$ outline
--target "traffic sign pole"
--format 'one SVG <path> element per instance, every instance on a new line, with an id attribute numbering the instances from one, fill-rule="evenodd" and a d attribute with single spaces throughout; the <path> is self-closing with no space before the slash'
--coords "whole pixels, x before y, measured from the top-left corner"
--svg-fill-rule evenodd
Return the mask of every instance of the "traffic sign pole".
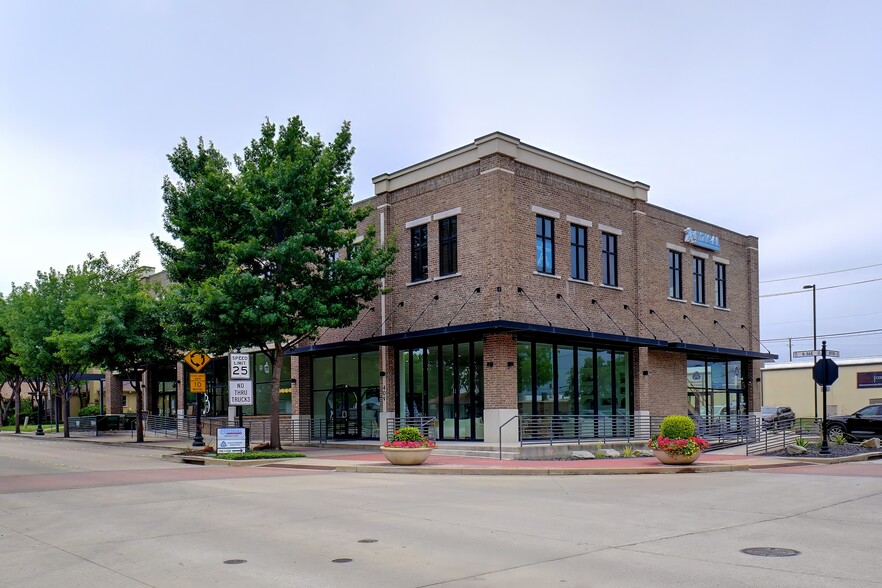
<path id="1" fill-rule="evenodd" d="M 823 375 L 823 383 L 822 392 L 823 403 L 822 412 L 823 416 L 822 423 L 822 442 L 819 453 L 822 455 L 829 455 L 830 453 L 827 436 L 827 398 L 828 366 L 826 348 L 826 341 L 822 341 L 822 349 Z"/>

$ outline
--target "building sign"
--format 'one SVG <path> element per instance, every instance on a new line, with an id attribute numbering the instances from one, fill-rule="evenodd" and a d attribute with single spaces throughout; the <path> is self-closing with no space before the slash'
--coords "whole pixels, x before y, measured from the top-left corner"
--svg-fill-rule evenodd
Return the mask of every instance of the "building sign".
<path id="1" fill-rule="evenodd" d="M 198 373 L 190 374 L 190 393 L 203 393 L 207 392 L 207 381 L 206 374 Z"/>
<path id="2" fill-rule="evenodd" d="M 253 404 L 253 380 L 229 380 L 229 406 L 249 406 Z"/>
<path id="3" fill-rule="evenodd" d="M 715 251 L 720 251 L 720 244 L 719 237 L 714 235 L 693 229 L 688 227 L 684 229 L 684 241 L 693 245 Z"/>
<path id="4" fill-rule="evenodd" d="M 874 388 L 882 388 L 882 372 L 857 372 L 857 389 Z"/>
<path id="5" fill-rule="evenodd" d="M 239 353 L 229 353 L 229 378 L 234 380 L 237 379 L 246 380 L 251 379 L 250 364 L 250 358 L 249 354 Z"/>
<path id="6" fill-rule="evenodd" d="M 219 454 L 224 453 L 246 453 L 246 449 L 245 428 L 217 428 L 217 451 Z"/>

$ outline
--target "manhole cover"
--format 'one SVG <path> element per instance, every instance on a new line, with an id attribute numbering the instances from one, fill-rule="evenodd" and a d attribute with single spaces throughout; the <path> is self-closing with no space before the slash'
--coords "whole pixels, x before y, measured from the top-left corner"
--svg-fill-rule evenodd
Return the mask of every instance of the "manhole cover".
<path id="1" fill-rule="evenodd" d="M 352 559 L 348 558 L 340 558 L 332 560 L 333 563 L 348 563 L 352 562 Z"/>
<path id="2" fill-rule="evenodd" d="M 238 564 L 242 564 L 247 562 L 247 560 L 241 559 L 229 559 L 231 560 L 226 560 L 222 563 L 226 564 L 230 564 L 233 565 Z"/>
<path id="3" fill-rule="evenodd" d="M 362 539 L 357 541 L 360 543 L 374 543 L 378 541 L 379 540 L 373 539 Z"/>
<path id="4" fill-rule="evenodd" d="M 783 548 L 769 547 L 755 547 L 753 548 L 748 548 L 740 550 L 744 553 L 749 555 L 767 557 L 786 557 L 798 555 L 801 553 L 795 550 Z"/>

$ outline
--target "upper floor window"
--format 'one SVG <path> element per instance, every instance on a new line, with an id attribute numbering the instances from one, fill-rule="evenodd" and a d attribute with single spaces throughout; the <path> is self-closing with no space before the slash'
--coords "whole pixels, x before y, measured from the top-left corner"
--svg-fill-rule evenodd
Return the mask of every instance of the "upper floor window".
<path id="1" fill-rule="evenodd" d="M 669 297 L 680 300 L 682 299 L 682 253 L 669 250 Z"/>
<path id="2" fill-rule="evenodd" d="M 610 286 L 618 286 L 617 255 L 617 235 L 604 232 L 601 234 L 602 240 L 602 284 Z"/>
<path id="3" fill-rule="evenodd" d="M 705 289 L 704 284 L 705 260 L 700 257 L 693 257 L 693 302 L 700 304 L 705 304 Z"/>
<path id="4" fill-rule="evenodd" d="M 587 247 L 587 228 L 583 226 L 572 224 L 570 233 L 571 241 L 571 277 L 578 280 L 587 281 L 588 270 Z"/>
<path id="5" fill-rule="evenodd" d="M 457 273 L 457 217 L 453 216 L 439 220 L 439 274 L 443 276 Z"/>
<path id="6" fill-rule="evenodd" d="M 726 276 L 726 265 L 722 263 L 715 263 L 715 306 L 721 308 L 727 308 Z"/>
<path id="7" fill-rule="evenodd" d="M 553 219 L 541 215 L 537 215 L 536 220 L 536 268 L 538 272 L 550 274 L 554 274 L 554 223 Z"/>
<path id="8" fill-rule="evenodd" d="M 415 282 L 428 279 L 428 254 L 427 225 L 422 225 L 411 228 L 411 281 Z"/>

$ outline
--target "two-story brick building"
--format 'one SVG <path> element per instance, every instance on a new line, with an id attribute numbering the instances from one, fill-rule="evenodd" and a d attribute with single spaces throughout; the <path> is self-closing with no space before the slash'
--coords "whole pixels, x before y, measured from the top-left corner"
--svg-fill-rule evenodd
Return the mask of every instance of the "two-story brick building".
<path id="1" fill-rule="evenodd" d="M 394 238 L 399 250 L 393 273 L 386 282 L 389 293 L 374 301 L 351 328 L 325 332 L 293 356 L 291 414 L 329 420 L 337 438 L 377 438 L 381 415 L 436 417 L 439 439 L 496 441 L 500 425 L 516 415 L 744 414 L 758 409 L 761 360 L 773 357 L 759 350 L 758 239 L 649 204 L 647 184 L 621 178 L 531 146 L 503 133 L 492 133 L 468 145 L 398 171 L 374 177 L 375 197 L 358 204 L 373 207 L 371 219 L 384 239 Z"/>

